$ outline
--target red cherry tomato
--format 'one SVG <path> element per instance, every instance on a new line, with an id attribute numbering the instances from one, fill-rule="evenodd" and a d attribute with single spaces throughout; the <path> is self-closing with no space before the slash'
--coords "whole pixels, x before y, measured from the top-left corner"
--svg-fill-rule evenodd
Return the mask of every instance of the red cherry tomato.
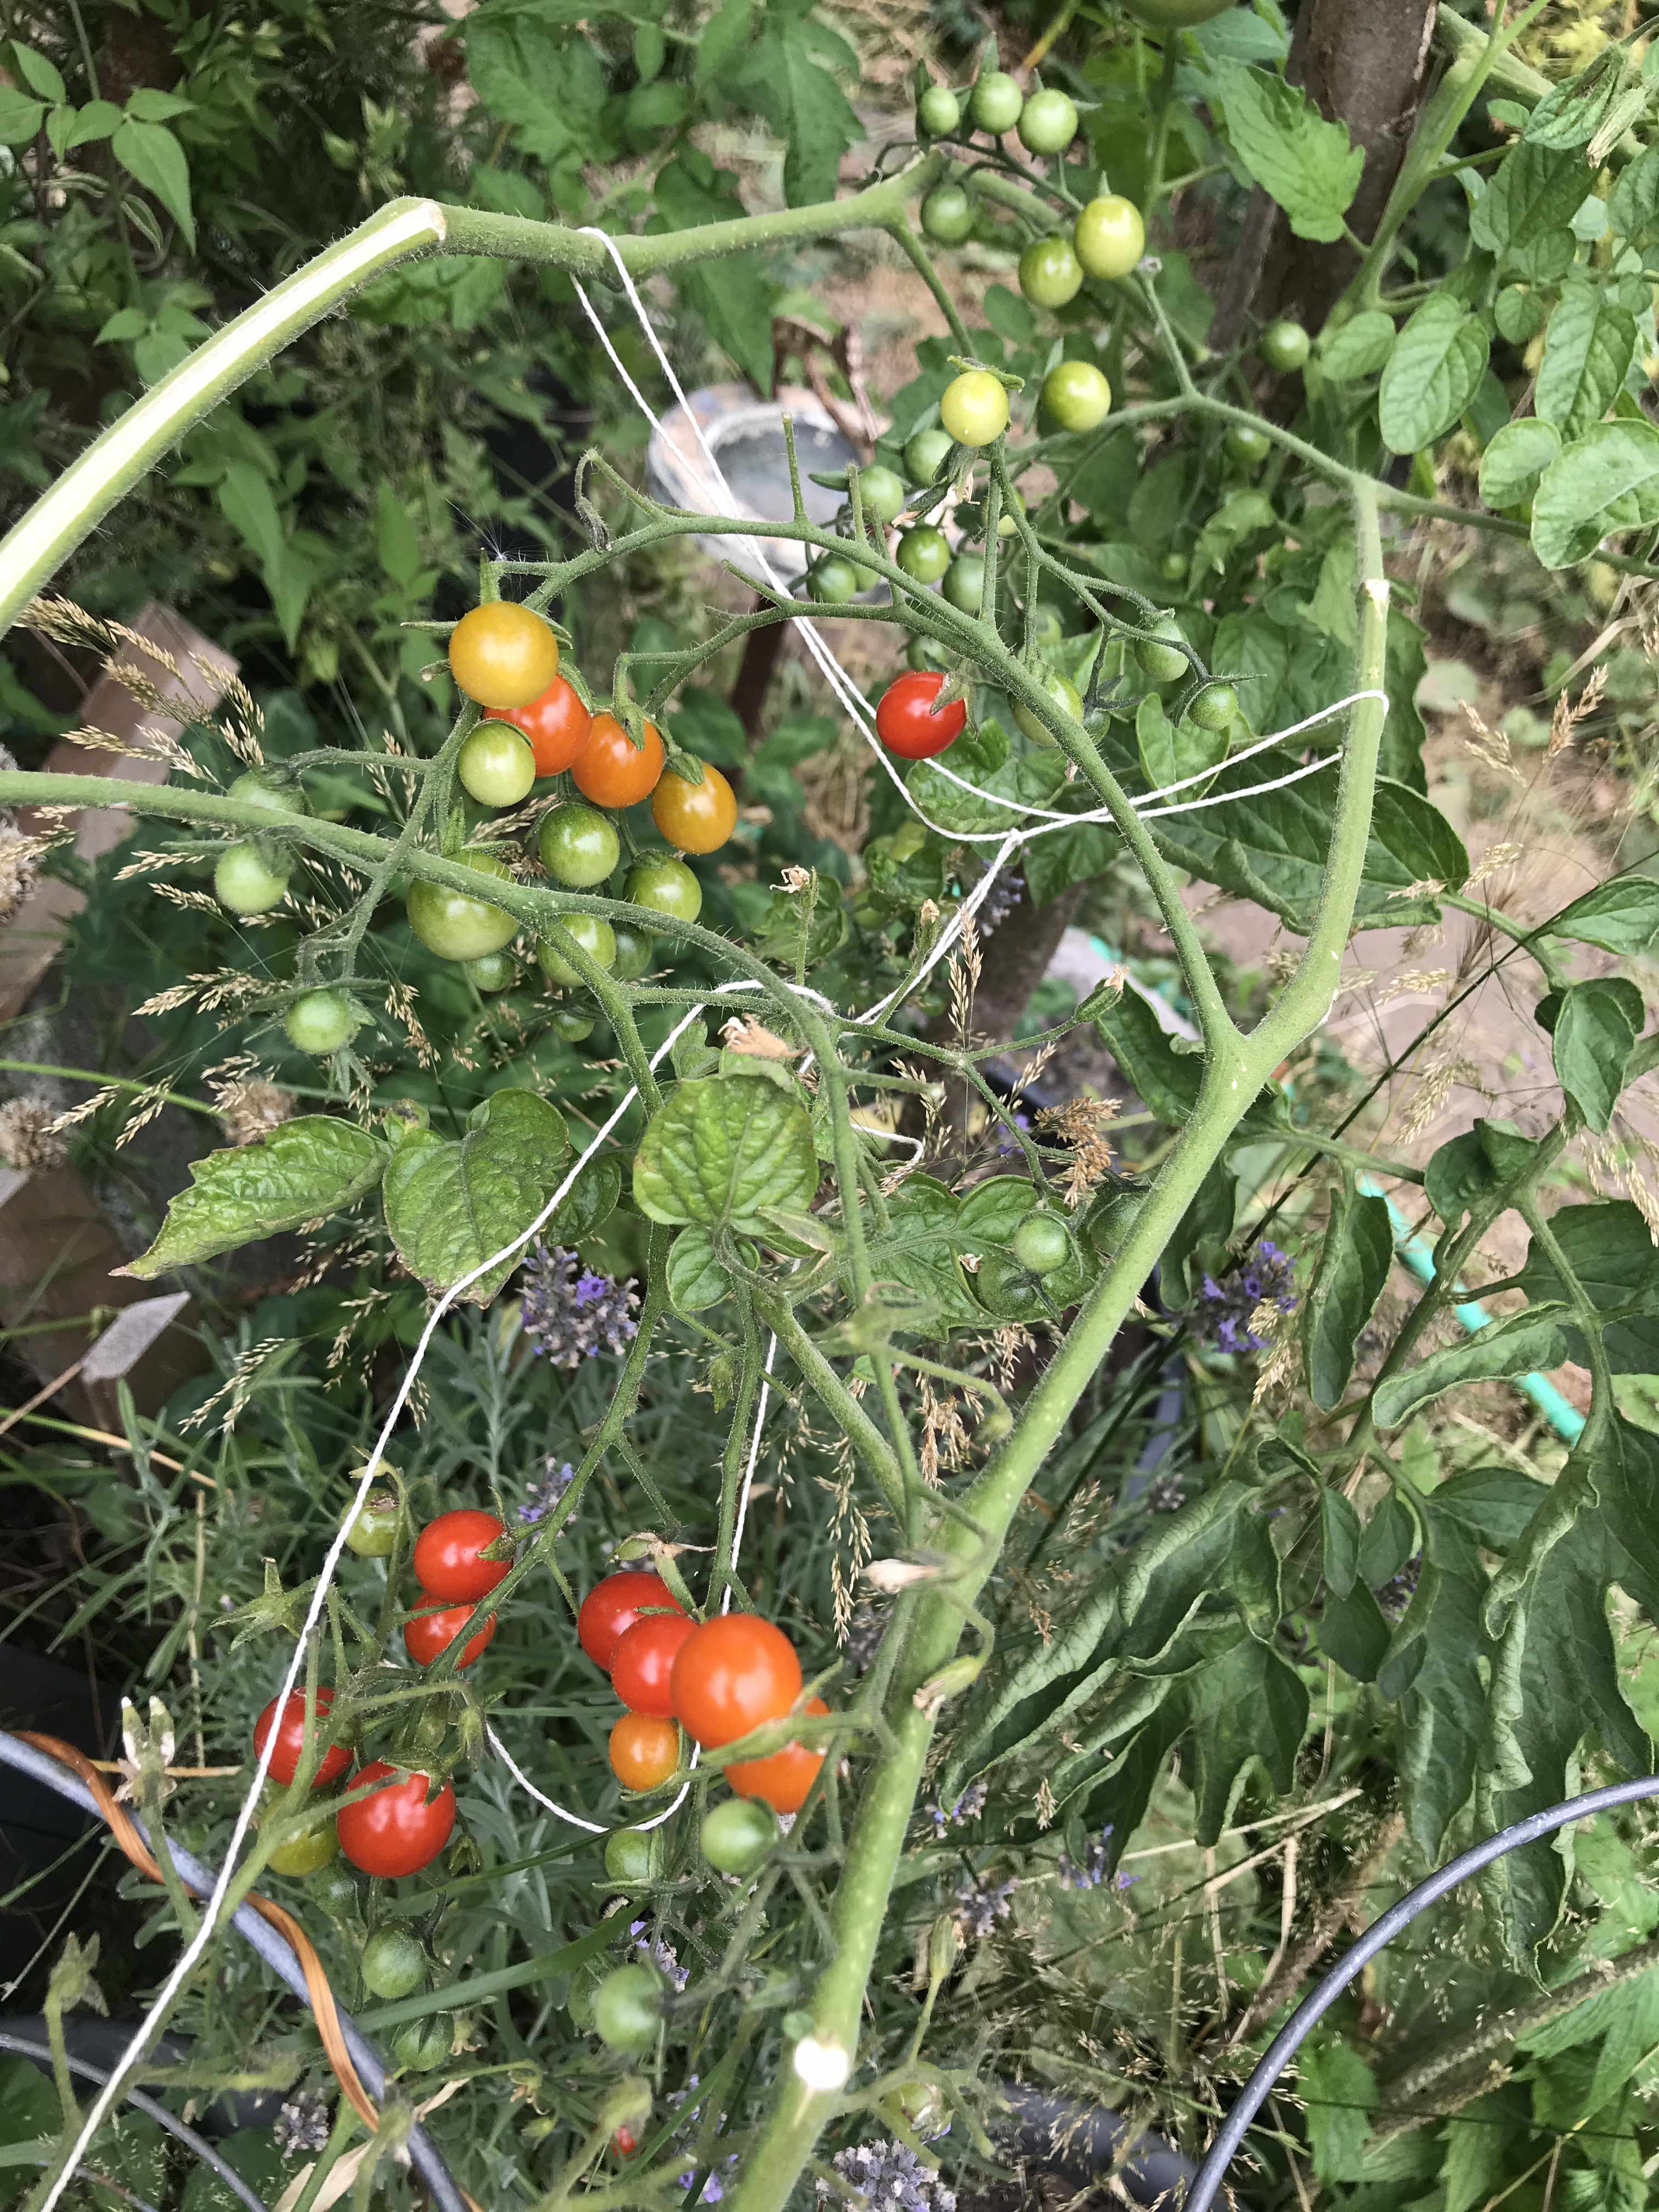
<path id="1" fill-rule="evenodd" d="M 489 717 L 513 725 L 531 742 L 538 777 L 551 776 L 570 768 L 587 741 L 592 716 L 568 680 L 559 675 L 544 691 L 525 706 L 501 712 Z"/>
<path id="2" fill-rule="evenodd" d="M 291 1783 L 298 1769 L 303 1745 L 306 1703 L 303 1692 L 296 1691 L 289 1694 L 283 1706 L 281 1722 L 277 1723 L 278 1702 L 274 1698 L 261 1712 L 253 1728 L 253 1743 L 256 1755 L 262 1754 L 274 1725 L 277 1733 L 269 1769 L 270 1778 L 282 1785 Z M 337 1778 L 350 1765 L 351 1753 L 348 1745 L 335 1742 L 323 1752 L 311 1787 L 320 1789 Z M 325 1743 L 329 1734 L 325 1722 L 335 1696 L 331 1687 L 319 1685 L 315 1698 L 315 1741 Z"/>
<path id="3" fill-rule="evenodd" d="M 428 1595 L 451 1604 L 465 1601 L 472 1603 L 488 1595 L 508 1573 L 510 1561 L 480 1558 L 481 1552 L 504 1534 L 504 1525 L 495 1515 L 477 1509 L 459 1509 L 443 1514 L 425 1526 L 416 1540 L 412 1563 L 416 1578 Z"/>
<path id="4" fill-rule="evenodd" d="M 630 2157 L 637 2152 L 639 2146 L 639 2137 L 633 2129 L 624 2124 L 617 2128 L 612 2135 L 612 2150 L 618 2157 Z"/>
<path id="5" fill-rule="evenodd" d="M 636 749 L 621 722 L 608 712 L 593 716 L 586 744 L 572 766 L 572 777 L 581 793 L 597 805 L 613 809 L 625 808 L 650 795 L 662 774 L 666 757 L 661 738 L 654 725 L 645 723 L 643 745 Z"/>
<path id="6" fill-rule="evenodd" d="M 614 1723 L 609 1735 L 608 1757 L 614 1774 L 625 1789 L 646 1791 L 659 1787 L 674 1772 L 679 1762 L 679 1729 L 671 1719 L 629 1711 Z"/>
<path id="7" fill-rule="evenodd" d="M 475 1607 L 470 1601 L 447 1607 L 434 1599 L 422 1605 L 403 1629 L 406 1650 L 417 1666 L 430 1667 L 461 1632 Z M 456 1667 L 462 1669 L 473 1664 L 495 1635 L 498 1617 L 491 1613 L 466 1644 Z"/>
<path id="8" fill-rule="evenodd" d="M 732 1763 L 725 1769 L 726 1780 L 740 1796 L 761 1799 L 780 1814 L 799 1812 L 823 1764 L 824 1753 L 792 1741 L 777 1752 L 753 1760 Z M 812 1697 L 804 1710 L 812 1715 L 824 1715 L 830 1710 L 822 1698 Z"/>
<path id="9" fill-rule="evenodd" d="M 605 1577 L 588 1592 L 579 1611 L 577 1626 L 580 1647 L 595 1663 L 608 1671 L 618 1638 L 648 1609 L 682 1610 L 660 1577 L 647 1571 L 625 1570 Z"/>
<path id="10" fill-rule="evenodd" d="M 403 1772 L 381 1760 L 363 1766 L 354 1781 L 382 1784 L 342 1805 L 335 1823 L 342 1850 L 352 1863 L 370 1875 L 390 1878 L 415 1873 L 434 1860 L 449 1839 L 457 1816 L 453 1789 L 446 1782 L 428 1802 L 431 1778 L 422 1772 Z"/>
<path id="11" fill-rule="evenodd" d="M 907 759 L 929 758 L 945 751 L 961 732 L 966 723 L 966 702 L 959 698 L 934 711 L 933 702 L 946 682 L 943 671 L 909 671 L 890 685 L 878 703 L 876 717 L 878 737 L 890 752 Z"/>
<path id="12" fill-rule="evenodd" d="M 696 1626 L 677 1609 L 673 1613 L 646 1614 L 623 1632 L 614 1648 L 611 1667 L 611 1682 L 618 1696 L 632 1712 L 668 1720 L 675 1710 L 671 1682 L 677 1655 Z"/>
<path id="13" fill-rule="evenodd" d="M 672 1686 L 675 1715 L 700 1745 L 708 1748 L 733 1741 L 763 1723 L 787 1714 L 800 1691 L 802 1680 L 799 1661 L 788 1638 L 775 1626 L 750 1614 L 735 1612 L 702 1622 L 682 1644 L 675 1662 Z"/>

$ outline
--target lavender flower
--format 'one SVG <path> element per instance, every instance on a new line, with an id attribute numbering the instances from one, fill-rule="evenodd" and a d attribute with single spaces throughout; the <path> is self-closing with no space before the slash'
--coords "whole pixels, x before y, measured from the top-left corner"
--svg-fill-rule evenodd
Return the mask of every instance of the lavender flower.
<path id="1" fill-rule="evenodd" d="M 1250 1249 L 1241 1265 L 1219 1285 L 1207 1273 L 1204 1281 L 1195 1326 L 1224 1353 L 1264 1350 L 1267 1340 L 1251 1328 L 1250 1322 L 1259 1306 L 1269 1302 L 1283 1315 L 1296 1310 L 1293 1268 L 1286 1254 L 1269 1240 L 1262 1239 Z"/>
<path id="2" fill-rule="evenodd" d="M 982 933 L 988 935 L 994 931 L 1022 900 L 1025 890 L 1024 878 L 1017 871 L 1005 872 L 992 887 L 978 911 L 978 921 Z"/>
<path id="3" fill-rule="evenodd" d="M 690 1972 L 679 1965 L 674 1948 L 665 1940 L 648 1933 L 650 1923 L 643 1918 L 630 1923 L 629 1934 L 634 1939 L 636 1952 L 678 1991 L 686 1988 Z"/>
<path id="4" fill-rule="evenodd" d="M 1380 1610 L 1387 1620 L 1396 1622 L 1405 1613 L 1417 1588 L 1422 1568 L 1421 1554 L 1418 1553 L 1408 1559 L 1395 1576 L 1377 1588 L 1376 1594 Z"/>
<path id="5" fill-rule="evenodd" d="M 302 2091 L 283 2103 L 272 2124 L 272 2134 L 280 2153 L 285 2157 L 319 2154 L 326 2145 L 330 2132 L 327 2106 L 321 2094 Z"/>
<path id="6" fill-rule="evenodd" d="M 936 1835 L 942 1838 L 951 1825 L 975 1820 L 983 1810 L 988 1793 L 983 1782 L 975 1782 L 959 1796 L 947 1811 L 936 1802 L 925 1808 L 927 1815 L 933 1822 Z"/>
<path id="7" fill-rule="evenodd" d="M 619 1355 L 638 1332 L 634 1315 L 639 1295 L 631 1288 L 581 1267 L 576 1253 L 538 1243 L 525 1267 L 521 1297 L 522 1326 L 537 1355 L 546 1355 L 554 1365 L 574 1370 L 583 1358 L 595 1358 L 600 1351 Z"/>
<path id="8" fill-rule="evenodd" d="M 1073 1860 L 1068 1853 L 1062 1851 L 1057 1863 L 1057 1877 L 1062 1887 L 1079 1890 L 1092 1889 L 1102 1885 L 1107 1878 L 1109 1857 L 1109 1840 L 1114 1832 L 1113 1824 L 1109 1823 L 1102 1830 L 1098 1839 L 1087 1844 L 1080 1863 Z"/>
<path id="9" fill-rule="evenodd" d="M 547 1455 L 543 1477 L 527 1486 L 525 1498 L 517 1508 L 516 1517 L 522 1525 L 535 1525 L 559 1504 L 574 1475 L 574 1464 L 567 1461 L 558 1464 L 553 1454 Z"/>
<path id="10" fill-rule="evenodd" d="M 733 2179 L 738 2162 L 737 2154 L 732 2154 L 719 2162 L 706 2176 L 702 2191 L 695 2203 L 712 2205 L 723 2200 L 727 2183 Z M 678 2186 L 688 2191 L 696 2179 L 698 2169 L 694 2166 L 688 2168 L 677 2177 Z"/>
<path id="11" fill-rule="evenodd" d="M 835 2156 L 834 2166 L 863 2203 L 872 2208 L 894 2208 L 894 2212 L 956 2212 L 956 2193 L 944 2184 L 937 2172 L 912 2149 L 890 2138 L 844 2149 Z M 823 2181 L 818 2181 L 817 2197 L 820 2207 L 836 2202 L 836 2194 Z"/>
<path id="12" fill-rule="evenodd" d="M 958 1882 L 952 1893 L 953 1917 L 959 1935 L 964 1941 L 982 1939 L 993 1934 L 998 1923 L 1010 1917 L 1012 1895 L 1018 1884 L 1014 1877 L 998 1884 L 987 1874 L 981 1873 Z"/>
<path id="13" fill-rule="evenodd" d="M 1029 1133 L 1032 1126 L 1030 1118 L 1024 1111 L 1017 1109 L 1011 1117 L 1014 1126 L 1024 1132 Z M 1011 1137 L 1005 1136 L 998 1144 L 997 1150 L 999 1155 L 1012 1154 L 1018 1149 Z"/>
<path id="14" fill-rule="evenodd" d="M 1186 1501 L 1183 1480 L 1180 1473 L 1157 1474 L 1148 1484 L 1146 1496 L 1149 1510 L 1158 1513 L 1172 1513 L 1181 1510 Z"/>

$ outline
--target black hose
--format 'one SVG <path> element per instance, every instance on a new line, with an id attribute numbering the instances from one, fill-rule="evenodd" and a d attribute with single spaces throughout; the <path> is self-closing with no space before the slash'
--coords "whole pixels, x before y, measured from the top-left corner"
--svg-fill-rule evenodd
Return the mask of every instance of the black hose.
<path id="1" fill-rule="evenodd" d="M 1133 2131 L 1120 2112 L 1006 2081 L 998 2084 L 999 2095 L 1015 2114 L 1012 2138 L 1019 2151 L 1066 2177 L 1084 2183 L 1097 2180 L 1108 2172 L 1132 2201 L 1147 2212 L 1176 2212 L 1198 2171 L 1184 2154 L 1157 2133 Z"/>
<path id="2" fill-rule="evenodd" d="M 131 2087 L 123 2092 L 127 2100 L 185 2144 L 197 2158 L 211 2169 L 251 2212 L 267 2212 L 263 2202 L 236 2172 L 203 2137 L 161 2104 L 142 2091 Z M 49 2043 L 38 2043 L 0 2029 L 0 2050 L 26 2057 L 50 2072 L 54 2062 Z M 72 2072 L 102 2083 L 108 2080 L 108 2072 L 85 2059 L 66 2054 L 66 2063 Z"/>
<path id="3" fill-rule="evenodd" d="M 0 1731 L 0 1764 L 12 1766 L 99 1818 L 96 1799 L 84 1784 L 66 1771 L 56 1760 L 4 1731 Z M 286 1940 L 245 1904 L 235 1910 L 231 1923 L 287 1986 L 309 2006 L 309 1997 L 301 1963 Z M 463 2197 L 428 2135 L 417 2122 L 410 2124 L 406 2142 L 410 2160 L 441 2212 L 466 2212 Z M 342 2034 L 360 2077 L 376 2102 L 383 2099 L 386 2071 L 379 2054 L 343 2009 L 337 2014 Z M 204 1897 L 211 1893 L 217 1878 L 214 1872 L 169 1839 L 173 1860 L 185 1882 Z M 149 1842 L 143 1825 L 134 1817 L 134 1824 Z"/>

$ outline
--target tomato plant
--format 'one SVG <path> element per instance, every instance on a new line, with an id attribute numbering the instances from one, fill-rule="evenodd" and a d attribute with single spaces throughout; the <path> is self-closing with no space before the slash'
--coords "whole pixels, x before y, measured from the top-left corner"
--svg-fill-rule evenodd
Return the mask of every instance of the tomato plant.
<path id="1" fill-rule="evenodd" d="M 695 873 L 682 861 L 672 858 L 647 856 L 635 864 L 624 880 L 624 896 L 630 903 L 673 921 L 690 922 L 696 921 L 702 908 L 702 888 Z"/>
<path id="2" fill-rule="evenodd" d="M 700 1848 L 709 1864 L 720 1873 L 741 1876 L 753 1873 L 778 1839 L 777 1823 L 759 1803 L 740 1797 L 723 1800 L 705 1814 L 699 1833 Z"/>
<path id="3" fill-rule="evenodd" d="M 613 1969 L 601 1982 L 595 1996 L 595 2026 L 601 2040 L 614 2050 L 625 2054 L 638 2054 L 655 2042 L 662 2025 L 660 1979 L 651 1966 L 630 1963 Z"/>
<path id="4" fill-rule="evenodd" d="M 921 226 L 927 235 L 942 244 L 960 244 L 972 234 L 975 217 L 973 202 L 965 189 L 955 184 L 944 184 L 935 187 L 924 200 L 921 212 Z"/>
<path id="5" fill-rule="evenodd" d="M 1146 252 L 1145 224 L 1139 209 L 1121 194 L 1106 194 L 1091 200 L 1076 216 L 1073 240 L 1078 260 L 1087 276 L 1107 280 L 1121 279 L 1130 274 Z"/>
<path id="6" fill-rule="evenodd" d="M 291 870 L 280 855 L 251 842 L 241 842 L 228 847 L 218 858 L 214 872 L 214 890 L 221 903 L 234 915 L 253 915 L 267 912 L 282 902 L 287 892 Z"/>
<path id="7" fill-rule="evenodd" d="M 708 1748 L 730 1742 L 787 1711 L 800 1692 L 801 1674 L 799 1659 L 788 1638 L 773 1624 L 747 1613 L 734 1612 L 702 1622 L 680 1641 L 672 1666 L 672 1702 L 676 1717 L 699 1744 Z"/>
<path id="8" fill-rule="evenodd" d="M 1084 282 L 1085 270 L 1069 240 L 1057 234 L 1030 243 L 1022 252 L 1018 270 L 1021 291 L 1033 305 L 1053 310 L 1066 305 L 1075 298 Z M 975 445 L 986 442 L 985 438 L 975 436 L 963 441 Z"/>
<path id="9" fill-rule="evenodd" d="M 1042 407 L 1059 430 L 1075 434 L 1097 429 L 1109 411 L 1112 393 L 1108 378 L 1094 363 L 1075 360 L 1064 360 L 1055 364 L 1044 379 L 1040 391 Z"/>
<path id="10" fill-rule="evenodd" d="M 958 699 L 938 707 L 934 704 L 946 681 L 942 672 L 913 671 L 895 680 L 884 691 L 877 708 L 876 724 L 878 738 L 889 751 L 908 760 L 933 757 L 949 747 L 966 726 L 966 702 Z"/>
<path id="11" fill-rule="evenodd" d="M 283 1030 L 290 1043 L 308 1054 L 323 1057 L 340 1049 L 349 1042 L 362 1016 L 347 994 L 327 989 L 307 992 L 292 1003 L 284 1017 Z"/>
<path id="12" fill-rule="evenodd" d="M 975 82 L 969 107 L 975 127 L 997 137 L 1015 127 L 1025 102 L 1018 82 L 1006 72 L 993 70 L 982 74 Z"/>
<path id="13" fill-rule="evenodd" d="M 483 721 L 465 738 L 457 759 L 457 775 L 466 793 L 482 805 L 498 810 L 515 806 L 530 791 L 538 774 L 535 755 L 528 739 L 501 721 Z"/>
<path id="14" fill-rule="evenodd" d="M 302 1753 L 307 1710 L 307 1697 L 297 1692 L 290 1693 L 279 1707 L 275 1698 L 264 1708 L 255 1724 L 252 1739 L 256 1755 L 262 1756 L 274 1732 L 275 1744 L 270 1759 L 270 1774 L 276 1782 L 285 1784 L 294 1781 Z M 324 1788 L 343 1774 L 352 1761 L 349 1745 L 335 1741 L 322 1750 L 312 1783 L 313 1788 Z M 333 1704 L 334 1692 L 328 1686 L 319 1686 L 315 1694 L 313 1732 L 315 1741 L 321 1745 L 328 1731 L 322 1725 Z"/>
<path id="15" fill-rule="evenodd" d="M 902 532 L 896 556 L 899 566 L 917 581 L 925 584 L 939 580 L 951 566 L 951 556 L 949 542 L 940 530 L 932 525 L 918 524 Z M 947 449 L 952 441 L 945 440 Z"/>
<path id="16" fill-rule="evenodd" d="M 410 1995 L 425 1984 L 428 1965 L 421 1942 L 405 1929 L 388 1926 L 377 1929 L 366 1940 L 359 1961 L 363 1985 L 370 1994 L 385 2001 L 396 2001 Z"/>
<path id="17" fill-rule="evenodd" d="M 432 1793 L 429 1777 L 416 1771 L 401 1771 L 381 1760 L 365 1765 L 353 1778 L 351 1795 L 340 1807 L 336 1821 L 341 1850 L 354 1865 L 371 1875 L 390 1878 L 415 1873 L 430 1863 L 446 1846 L 453 1830 L 457 1808 L 453 1788 L 447 1781 Z"/>
<path id="18" fill-rule="evenodd" d="M 1027 149 L 1042 156 L 1063 154 L 1077 135 L 1079 119 L 1077 106 L 1066 94 L 1051 87 L 1034 92 L 1025 100 L 1018 118 L 1018 131 L 1022 143 Z"/>
<path id="19" fill-rule="evenodd" d="M 988 370 L 975 369 L 963 372 L 946 388 L 939 402 L 942 423 L 953 440 L 963 446 L 975 449 L 990 444 L 1006 430 L 1010 418 L 1007 389 L 998 377 Z"/>
<path id="20" fill-rule="evenodd" d="M 611 924 L 599 917 L 574 912 L 560 919 L 559 925 L 575 945 L 602 969 L 610 969 L 616 957 L 616 940 Z M 550 939 L 538 940 L 535 957 L 547 979 L 565 989 L 580 988 L 584 979 L 580 970 L 560 947 Z"/>

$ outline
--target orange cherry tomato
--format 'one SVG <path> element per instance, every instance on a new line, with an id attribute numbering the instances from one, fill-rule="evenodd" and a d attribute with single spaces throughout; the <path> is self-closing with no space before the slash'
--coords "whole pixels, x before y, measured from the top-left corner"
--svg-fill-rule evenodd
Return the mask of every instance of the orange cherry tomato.
<path id="1" fill-rule="evenodd" d="M 671 1719 L 629 1711 L 614 1723 L 609 1735 L 608 1755 L 612 1771 L 625 1789 L 640 1792 L 658 1788 L 676 1771 L 679 1758 L 679 1730 Z"/>
<path id="2" fill-rule="evenodd" d="M 651 795 L 663 772 L 665 753 L 660 735 L 653 724 L 645 723 L 643 744 L 636 749 L 619 720 L 607 712 L 592 717 L 586 742 L 570 769 L 578 789 L 596 805 L 614 809 L 625 808 Z"/>
<path id="3" fill-rule="evenodd" d="M 417 1666 L 430 1667 L 459 1634 L 475 1608 L 470 1601 L 447 1607 L 436 1600 L 422 1604 L 403 1630 L 406 1650 Z M 466 1644 L 457 1665 L 459 1669 L 473 1664 L 495 1635 L 498 1617 L 491 1613 Z"/>
<path id="4" fill-rule="evenodd" d="M 474 607 L 454 626 L 448 641 L 448 661 L 452 675 L 461 692 L 492 713 L 524 707 L 547 690 L 558 672 L 559 648 L 556 635 L 543 617 L 519 603 L 497 601 Z"/>
<path id="5" fill-rule="evenodd" d="M 824 1753 L 792 1741 L 777 1752 L 753 1760 L 732 1763 L 724 1769 L 727 1781 L 740 1796 L 761 1799 L 779 1814 L 793 1814 L 800 1809 L 823 1763 Z M 812 1697 L 804 1710 L 812 1715 L 824 1715 L 830 1710 L 821 1698 Z"/>
<path id="6" fill-rule="evenodd" d="M 750 1614 L 735 1612 L 702 1622 L 684 1641 L 676 1657 L 672 1684 L 673 1711 L 700 1746 L 713 1747 L 733 1741 L 760 1724 L 788 1713 L 803 1685 L 799 1662 L 789 1638 L 773 1624 Z"/>
<path id="7" fill-rule="evenodd" d="M 719 769 L 706 763 L 702 764 L 703 782 L 699 786 L 679 775 L 672 765 L 665 770 L 652 795 L 653 822 L 665 839 L 680 850 L 701 854 L 715 851 L 729 839 L 736 821 L 736 800 L 729 783 Z"/>
<path id="8" fill-rule="evenodd" d="M 592 717 L 569 682 L 558 675 L 544 691 L 524 706 L 502 711 L 494 718 L 511 724 L 530 740 L 538 777 L 550 776 L 569 769 L 586 743 Z"/>
<path id="9" fill-rule="evenodd" d="M 618 1640 L 648 1610 L 682 1611 L 662 1578 L 647 1570 L 626 1569 L 606 1577 L 590 1589 L 580 1605 L 576 1626 L 582 1650 L 598 1665 L 608 1670 Z"/>
<path id="10" fill-rule="evenodd" d="M 610 1668 L 612 1685 L 619 1698 L 633 1712 L 666 1720 L 674 1713 L 672 1682 L 676 1656 L 696 1626 L 682 1613 L 677 1612 L 645 1614 L 625 1632 L 615 1646 Z"/>

